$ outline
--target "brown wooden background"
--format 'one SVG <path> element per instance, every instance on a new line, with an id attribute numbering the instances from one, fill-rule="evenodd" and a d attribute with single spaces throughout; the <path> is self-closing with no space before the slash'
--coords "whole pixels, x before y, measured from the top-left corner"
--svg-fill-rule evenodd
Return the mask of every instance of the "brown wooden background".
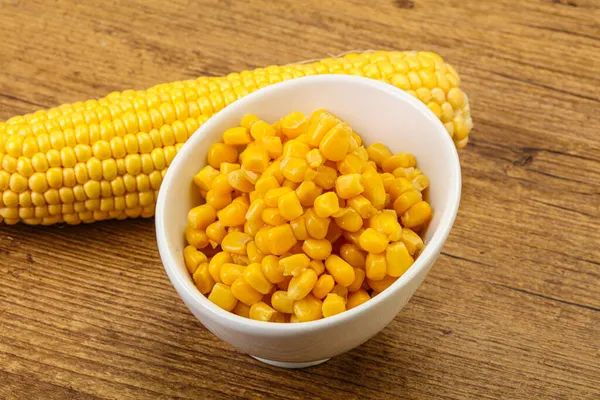
<path id="1" fill-rule="evenodd" d="M 315 368 L 291 372 L 266 366 L 237 352 L 204 329 L 185 308 L 164 274 L 155 246 L 153 220 L 108 222 L 76 227 L 0 227 L 0 398 L 44 399 L 111 398 L 332 398 L 489 399 L 498 398 L 599 399 L 600 389 L 600 2 L 596 0 L 503 0 L 261 1 L 105 1 L 0 0 L 0 120 L 67 102 L 102 96 L 117 89 L 144 88 L 157 83 L 316 58 L 355 49 L 413 49 L 437 51 L 458 69 L 471 100 L 475 125 L 470 145 L 460 153 L 464 179 L 462 207 L 444 252 L 422 288 L 390 326 L 363 346 Z"/>

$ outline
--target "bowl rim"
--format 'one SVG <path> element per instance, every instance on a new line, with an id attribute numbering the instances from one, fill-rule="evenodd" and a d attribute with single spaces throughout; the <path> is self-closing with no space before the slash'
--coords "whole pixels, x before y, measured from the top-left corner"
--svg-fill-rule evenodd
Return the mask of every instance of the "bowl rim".
<path id="1" fill-rule="evenodd" d="M 369 78 L 346 75 L 317 75 L 297 78 L 267 86 L 243 97 L 212 116 L 189 138 L 171 164 L 163 180 L 156 205 L 155 224 L 158 247 L 163 266 L 179 296 L 184 298 L 180 291 L 185 292 L 187 298 L 214 318 L 222 320 L 229 325 L 237 325 L 239 330 L 260 335 L 290 335 L 306 333 L 346 323 L 395 295 L 429 265 L 433 263 L 441 250 L 451 230 L 458 211 L 461 193 L 461 170 L 457 150 L 453 141 L 442 123 L 428 107 L 419 100 L 406 92 L 390 84 Z M 183 275 L 177 268 L 174 253 L 168 245 L 168 239 L 164 227 L 167 193 L 176 180 L 184 159 L 182 155 L 192 151 L 201 138 L 215 128 L 228 113 L 234 113 L 245 107 L 246 103 L 272 92 L 292 89 L 299 86 L 316 82 L 324 84 L 333 82 L 368 86 L 373 89 L 383 91 L 417 108 L 429 120 L 444 146 L 448 147 L 450 156 L 449 167 L 457 178 L 450 184 L 448 198 L 449 210 L 443 217 L 427 245 L 412 266 L 390 286 L 375 297 L 354 308 L 333 316 L 313 321 L 289 324 L 258 321 L 242 317 L 222 309 L 210 301 L 207 296 L 201 294 L 190 279 L 187 269 Z"/>

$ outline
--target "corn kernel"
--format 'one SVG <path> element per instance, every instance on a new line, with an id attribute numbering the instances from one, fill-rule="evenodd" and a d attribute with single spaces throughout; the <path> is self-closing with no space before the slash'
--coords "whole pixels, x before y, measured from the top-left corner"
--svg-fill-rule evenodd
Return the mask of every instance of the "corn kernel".
<path id="1" fill-rule="evenodd" d="M 212 302 L 221 308 L 227 311 L 232 311 L 235 307 L 237 305 L 238 301 L 232 293 L 230 287 L 222 283 L 216 283 L 212 289 L 208 298 Z"/>
<path id="2" fill-rule="evenodd" d="M 249 193 L 254 190 L 254 186 L 247 177 L 241 169 L 236 170 L 232 171 L 228 174 L 228 181 L 231 186 L 235 189 L 245 193 Z"/>
<path id="3" fill-rule="evenodd" d="M 220 168 L 222 163 L 236 163 L 238 157 L 238 153 L 235 147 L 227 144 L 221 143 L 214 143 L 209 149 L 207 153 L 207 160 L 209 165 L 216 169 Z"/>
<path id="4" fill-rule="evenodd" d="M 318 279 L 316 274 L 314 270 L 310 269 L 304 269 L 298 276 L 294 276 L 291 280 L 288 287 L 287 294 L 288 292 L 288 297 L 294 300 L 299 300 L 303 298 L 309 294 L 313 289 Z"/>
<path id="5" fill-rule="evenodd" d="M 249 207 L 242 203 L 238 202 L 232 202 L 216 213 L 223 226 L 229 227 L 243 225 L 245 221 L 245 216 L 247 212 Z"/>
<path id="6" fill-rule="evenodd" d="M 330 255 L 332 250 L 332 246 L 331 242 L 325 239 L 317 240 L 319 239 L 308 239 L 303 242 L 302 249 L 311 259 L 318 260 L 325 260 Z"/>
<path id="7" fill-rule="evenodd" d="M 230 253 L 244 255 L 246 254 L 246 249 L 247 243 L 253 240 L 251 236 L 243 232 L 237 232 L 229 232 L 223 239 L 221 245 L 222 249 Z"/>
<path id="8" fill-rule="evenodd" d="M 310 150 L 306 155 L 306 160 L 311 168 L 317 168 L 325 163 L 325 159 L 318 149 L 314 149 Z"/>
<path id="9" fill-rule="evenodd" d="M 330 221 L 328 218 L 320 218 L 316 213 L 312 207 L 306 211 L 304 215 L 306 226 L 307 231 L 310 237 L 317 239 L 323 239 L 326 237 Z"/>
<path id="10" fill-rule="evenodd" d="M 383 279 L 386 275 L 387 268 L 386 257 L 385 253 L 377 254 L 369 253 L 366 259 L 365 270 L 367 278 L 371 280 L 379 280 Z"/>
<path id="11" fill-rule="evenodd" d="M 309 122 L 303 114 L 299 112 L 292 112 L 281 119 L 281 128 L 282 134 L 291 139 L 297 138 L 301 134 L 305 132 L 309 124 Z"/>
<path id="12" fill-rule="evenodd" d="M 342 229 L 349 232 L 357 232 L 363 225 L 363 220 L 357 211 L 349 207 L 342 216 L 334 218 L 335 223 Z"/>
<path id="13" fill-rule="evenodd" d="M 400 153 L 392 156 L 386 159 L 381 165 L 384 172 L 389 172 L 389 173 L 393 172 L 397 168 L 407 168 L 416 166 L 416 160 L 415 156 L 409 153 Z"/>
<path id="14" fill-rule="evenodd" d="M 361 218 L 366 219 L 374 215 L 374 208 L 369 200 L 361 194 L 353 197 L 347 200 L 347 206 L 353 209 L 358 213 Z"/>
<path id="15" fill-rule="evenodd" d="M 339 203 L 337 195 L 333 192 L 328 192 L 319 196 L 315 199 L 314 206 L 314 211 L 317 216 L 321 218 L 328 218 L 339 210 Z"/>
<path id="16" fill-rule="evenodd" d="M 209 240 L 205 232 L 200 230 L 195 230 L 187 226 L 185 233 L 185 237 L 188 244 L 193 246 L 198 249 L 201 249 L 205 247 L 209 244 Z"/>
<path id="17" fill-rule="evenodd" d="M 299 322 L 306 322 L 321 319 L 322 317 L 322 302 L 309 294 L 305 297 L 300 300 L 294 302 L 293 308 L 295 316 Z"/>
<path id="18" fill-rule="evenodd" d="M 407 210 L 402 214 L 401 219 L 403 226 L 409 228 L 413 228 L 421 225 L 429 221 L 432 215 L 432 211 L 430 205 L 424 201 L 420 201 L 413 205 Z"/>
<path id="19" fill-rule="evenodd" d="M 308 268 L 312 269 L 313 270 L 317 273 L 318 276 L 322 274 L 325 270 L 325 267 L 323 261 L 317 260 L 311 260 Z"/>
<path id="20" fill-rule="evenodd" d="M 280 160 L 274 160 L 264 172 L 263 171 L 262 177 L 266 177 L 271 176 L 275 177 L 280 185 L 282 184 L 285 178 L 281 170 L 281 164 Z"/>
<path id="21" fill-rule="evenodd" d="M 338 295 L 334 293 L 329 293 L 325 299 L 322 304 L 322 313 L 325 318 L 338 314 L 346 310 L 346 305 L 344 299 Z"/>
<path id="22" fill-rule="evenodd" d="M 312 207 L 316 198 L 322 193 L 323 189 L 316 184 L 312 181 L 304 181 L 297 187 L 295 191 L 299 201 L 302 206 L 307 207 Z"/>
<path id="23" fill-rule="evenodd" d="M 340 173 L 346 175 L 358 173 L 361 173 L 364 165 L 364 161 L 356 154 L 352 153 L 348 153 L 343 160 L 337 163 L 337 167 Z"/>
<path id="24" fill-rule="evenodd" d="M 285 178 L 293 182 L 299 183 L 302 182 L 305 178 L 306 173 L 309 168 L 306 160 L 302 158 L 287 158 L 282 160 L 280 164 L 281 172 Z"/>
<path id="25" fill-rule="evenodd" d="M 322 165 L 316 169 L 316 175 L 314 181 L 318 186 L 326 190 L 329 190 L 333 188 L 338 175 L 335 169 L 327 165 Z"/>
<path id="26" fill-rule="evenodd" d="M 231 128 L 226 130 L 223 135 L 223 140 L 225 144 L 232 145 L 246 145 L 252 141 L 252 139 L 248 131 L 245 127 L 237 127 Z"/>
<path id="27" fill-rule="evenodd" d="M 289 222 L 295 237 L 296 237 L 297 240 L 305 240 L 309 238 L 308 232 L 306 227 L 305 218 L 304 216 L 301 216 Z"/>
<path id="28" fill-rule="evenodd" d="M 222 163 L 220 167 L 220 173 L 223 174 L 227 175 L 231 172 L 237 170 L 241 168 L 241 165 L 237 163 Z"/>
<path id="29" fill-rule="evenodd" d="M 184 252 L 184 259 L 186 266 L 191 275 L 195 272 L 198 266 L 203 263 L 207 262 L 207 257 L 203 253 L 198 251 L 195 247 L 190 245 L 185 247 Z"/>
<path id="30" fill-rule="evenodd" d="M 243 273 L 246 267 L 242 265 L 231 263 L 226 263 L 221 266 L 219 273 L 219 277 L 221 282 L 227 285 L 231 285 L 238 277 L 243 276 Z"/>
<path id="31" fill-rule="evenodd" d="M 214 281 L 218 283 L 222 283 L 220 276 L 220 271 L 223 265 L 227 263 L 232 263 L 233 260 L 230 254 L 222 251 L 214 255 L 211 259 L 208 266 L 210 274 Z"/>
<path id="32" fill-rule="evenodd" d="M 398 277 L 402 275 L 413 264 L 414 260 L 410 254 L 404 243 L 400 242 L 390 243 L 386 250 L 387 275 L 394 277 Z"/>
<path id="33" fill-rule="evenodd" d="M 249 171 L 261 173 L 268 167 L 269 161 L 269 155 L 264 148 L 259 146 L 249 147 L 241 153 L 240 157 L 241 161 L 242 167 Z"/>
<path id="34" fill-rule="evenodd" d="M 402 228 L 399 223 L 395 211 L 391 210 L 385 210 L 369 219 L 369 227 L 374 229 L 377 231 L 386 235 L 390 241 L 396 241 L 400 240 L 402 233 Z"/>
<path id="35" fill-rule="evenodd" d="M 250 263 L 261 263 L 263 258 L 266 256 L 258 249 L 258 248 L 254 240 L 247 243 L 247 255 Z"/>
<path id="36" fill-rule="evenodd" d="M 335 187 L 337 193 L 340 198 L 345 199 L 349 199 L 358 195 L 362 193 L 365 189 L 361 181 L 361 175 L 357 173 L 352 173 L 348 174 L 339 176 L 336 180 Z"/>
<path id="37" fill-rule="evenodd" d="M 331 243 L 335 243 L 341 238 L 343 234 L 343 230 L 336 224 L 332 224 L 330 223 L 328 227 L 327 236 L 326 234 L 325 240 L 326 240 Z"/>
<path id="38" fill-rule="evenodd" d="M 405 245 L 410 255 L 413 256 L 421 250 L 424 246 L 423 241 L 419 235 L 412 230 L 408 228 L 403 228 L 402 231 L 401 240 Z"/>
<path id="39" fill-rule="evenodd" d="M 280 137 L 276 136 L 265 136 L 260 139 L 259 143 L 267 152 L 269 158 L 273 159 L 277 158 L 283 154 L 283 145 Z"/>
<path id="40" fill-rule="evenodd" d="M 350 286 L 355 279 L 355 275 L 354 270 L 351 265 L 338 256 L 332 254 L 326 259 L 325 264 L 326 269 L 328 273 L 332 275 L 337 283 L 345 287 Z"/>
<path id="41" fill-rule="evenodd" d="M 286 142 L 283 146 L 283 159 L 290 158 L 297 158 L 306 159 L 308 154 L 311 148 L 306 144 L 298 140 L 293 139 Z"/>
<path id="42" fill-rule="evenodd" d="M 364 228 L 360 228 L 358 231 L 354 232 L 350 232 L 344 231 L 343 234 L 344 239 L 349 243 L 357 246 L 360 247 L 360 237 L 364 231 Z"/>
<path id="43" fill-rule="evenodd" d="M 264 197 L 269 190 L 279 188 L 280 184 L 274 176 L 263 176 L 256 181 L 255 189 L 258 193 L 260 197 Z"/>
<path id="44" fill-rule="evenodd" d="M 249 130 L 251 129 L 252 125 L 258 121 L 259 121 L 259 119 L 256 115 L 252 114 L 247 114 L 242 117 L 240 124 L 240 126 L 244 127 Z"/>
<path id="45" fill-rule="evenodd" d="M 260 301 L 263 295 L 259 292 L 254 289 L 243 277 L 238 277 L 231 286 L 231 291 L 234 296 L 242 303 L 250 306 Z"/>
<path id="46" fill-rule="evenodd" d="M 297 276 L 301 274 L 310 264 L 310 259 L 304 254 L 294 254 L 287 257 L 282 257 L 279 261 L 279 270 L 283 271 L 283 276 L 291 276 L 289 275 Z"/>
<path id="47" fill-rule="evenodd" d="M 262 215 L 262 219 L 266 224 L 276 226 L 281 225 L 286 223 L 287 221 L 280 213 L 279 208 L 264 208 Z"/>
<path id="48" fill-rule="evenodd" d="M 209 225 L 215 221 L 216 217 L 216 211 L 210 206 L 205 204 L 192 208 L 188 213 L 188 225 L 193 229 L 199 230 L 203 230 Z"/>
<path id="49" fill-rule="evenodd" d="M 263 295 L 269 293 L 273 287 L 273 285 L 265 276 L 262 271 L 261 264 L 257 263 L 253 263 L 248 265 L 244 271 L 244 280 L 257 291 L 263 294 Z"/>
<path id="50" fill-rule="evenodd" d="M 231 192 L 221 193 L 216 192 L 213 190 L 209 190 L 206 194 L 206 204 L 210 206 L 216 210 L 221 210 L 227 206 L 232 202 L 232 196 Z"/>
<path id="51" fill-rule="evenodd" d="M 306 133 L 309 138 L 309 144 L 314 147 L 318 147 L 325 135 L 335 126 L 340 122 L 338 119 L 331 114 L 322 110 L 320 110 L 313 113 L 310 118 Z"/>
<path id="52" fill-rule="evenodd" d="M 358 268 L 365 269 L 366 257 L 363 251 L 357 246 L 353 244 L 349 243 L 344 243 L 340 248 L 340 256 L 348 263 L 353 267 Z"/>
<path id="53" fill-rule="evenodd" d="M 336 161 L 342 161 L 345 157 L 349 149 L 349 141 L 352 131 L 348 123 L 340 122 L 328 131 L 318 145 L 321 153 L 327 160 Z"/>
<path id="54" fill-rule="evenodd" d="M 270 228 L 267 232 L 267 246 L 270 254 L 281 255 L 287 252 L 297 243 L 297 239 L 294 235 L 293 231 L 289 224 L 285 224 Z M 261 248 L 261 251 L 265 252 Z"/>
<path id="55" fill-rule="evenodd" d="M 268 123 L 262 120 L 258 120 L 252 124 L 250 129 L 250 133 L 253 138 L 257 140 L 261 139 L 265 137 L 271 137 L 275 136 L 276 132 L 274 128 Z"/>
<path id="56" fill-rule="evenodd" d="M 369 159 L 375 162 L 378 167 L 382 167 L 384 161 L 390 158 L 392 155 L 391 151 L 384 145 L 380 143 L 375 143 L 368 146 L 366 149 Z"/>
<path id="57" fill-rule="evenodd" d="M 273 321 L 276 316 L 276 311 L 271 307 L 265 303 L 261 301 L 253 304 L 250 308 L 249 315 L 250 319 L 267 322 Z"/>
<path id="58" fill-rule="evenodd" d="M 241 302 L 238 302 L 236 306 L 234 308 L 232 312 L 240 317 L 249 318 L 249 314 L 250 306 L 247 305 Z"/>
<path id="59" fill-rule="evenodd" d="M 283 273 L 283 268 L 279 264 L 279 260 L 277 256 L 271 255 L 267 255 L 262 259 L 261 266 L 264 275 L 270 282 L 274 284 L 278 284 L 284 281 L 285 277 Z"/>
<path id="60" fill-rule="evenodd" d="M 312 291 L 312 295 L 316 298 L 320 300 L 324 298 L 331 291 L 335 285 L 335 281 L 333 277 L 327 274 L 322 274 L 318 279 Z"/>
<path id="61" fill-rule="evenodd" d="M 383 234 L 377 231 L 372 228 L 368 228 L 360 235 L 359 242 L 362 249 L 370 253 L 382 253 L 386 248 L 390 240 Z"/>
<path id="62" fill-rule="evenodd" d="M 274 292 L 271 298 L 271 303 L 273 308 L 279 312 L 289 314 L 293 313 L 293 308 L 294 300 L 289 297 L 286 291 L 279 290 L 279 291 Z"/>
<path id="63" fill-rule="evenodd" d="M 366 276 L 366 272 L 365 269 L 359 268 L 354 268 L 355 274 L 355 278 L 353 282 L 349 287 L 348 285 L 348 291 L 350 292 L 354 292 L 362 288 Z"/>
<path id="64" fill-rule="evenodd" d="M 349 310 L 356 307 L 370 299 L 370 296 L 365 290 L 361 289 L 359 290 L 349 294 L 346 304 L 346 308 Z"/>
<path id="65" fill-rule="evenodd" d="M 278 208 L 280 215 L 288 221 L 294 220 L 299 217 L 303 214 L 303 208 L 297 196 L 296 192 L 292 191 L 281 195 L 278 199 Z"/>
<path id="66" fill-rule="evenodd" d="M 284 187 L 276 187 L 278 188 L 271 189 L 266 192 L 264 196 L 264 201 L 266 206 L 276 208 L 278 207 L 279 198 L 284 194 L 294 191 L 290 188 Z"/>
<path id="67" fill-rule="evenodd" d="M 219 175 L 219 171 L 211 166 L 207 165 L 194 176 L 194 182 L 199 188 L 207 191 L 211 189 L 214 179 Z"/>

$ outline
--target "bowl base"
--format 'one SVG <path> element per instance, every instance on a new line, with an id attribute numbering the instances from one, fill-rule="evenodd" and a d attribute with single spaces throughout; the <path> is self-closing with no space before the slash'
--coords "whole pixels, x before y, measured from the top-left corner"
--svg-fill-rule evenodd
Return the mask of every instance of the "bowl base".
<path id="1" fill-rule="evenodd" d="M 250 356 L 261 362 L 277 367 L 292 369 L 305 368 L 315 366 L 327 362 L 329 358 L 321 360 L 314 361 L 308 362 L 301 362 L 297 363 L 293 362 L 284 362 L 269 360 L 253 356 Z"/>

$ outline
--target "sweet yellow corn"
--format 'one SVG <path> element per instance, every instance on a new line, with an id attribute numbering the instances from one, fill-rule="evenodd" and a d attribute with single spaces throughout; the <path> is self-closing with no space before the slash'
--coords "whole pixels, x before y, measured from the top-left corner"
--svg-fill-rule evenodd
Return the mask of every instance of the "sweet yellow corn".
<path id="1" fill-rule="evenodd" d="M 231 285 L 231 291 L 235 298 L 246 305 L 251 306 L 257 302 L 261 301 L 263 294 L 258 291 L 251 285 L 246 281 L 244 277 L 238 277 Z"/>
<path id="2" fill-rule="evenodd" d="M 221 308 L 227 311 L 232 311 L 235 307 L 237 305 L 238 301 L 232 292 L 230 287 L 228 285 L 221 283 L 216 283 L 212 289 L 208 297 L 209 300 Z"/>
<path id="3" fill-rule="evenodd" d="M 304 269 L 298 276 L 294 276 L 291 280 L 288 287 L 287 291 L 288 297 L 294 300 L 299 300 L 303 298 L 309 294 L 313 289 L 318 279 L 316 274 L 314 270 L 310 269 Z"/>
<path id="4" fill-rule="evenodd" d="M 362 289 L 361 289 L 357 291 L 349 294 L 346 304 L 346 308 L 349 310 L 362 304 L 370 299 L 369 293 Z"/>
<path id="5" fill-rule="evenodd" d="M 301 322 L 306 322 L 314 320 L 322 319 L 322 302 L 309 294 L 301 299 L 297 301 L 295 301 L 293 306 L 294 316 Z"/>
<path id="6" fill-rule="evenodd" d="M 251 115 L 243 117 L 239 129 L 229 130 L 227 138 L 212 147 L 210 163 L 193 178 L 206 202 L 189 211 L 185 235 L 189 245 L 183 251 L 185 264 L 199 290 L 224 308 L 242 317 L 271 322 L 301 322 L 332 316 L 359 305 L 388 287 L 411 266 L 424 244 L 419 235 L 431 217 L 431 208 L 420 193 L 429 183 L 412 155 L 405 153 L 393 154 L 379 143 L 364 149 L 360 137 L 346 124 L 324 110 L 317 110 L 308 119 L 299 113 L 293 113 L 272 125 Z M 44 181 L 34 179 L 34 183 L 47 191 L 56 190 L 56 196 L 70 196 L 60 192 L 59 180 L 48 161 L 49 178 Z M 273 159 L 266 148 L 265 142 L 274 137 L 279 138 L 282 149 Z M 15 165 L 24 171 L 44 162 L 37 159 L 29 166 L 25 160 Z M 82 190 L 94 195 L 107 189 L 88 184 Z M 101 198 L 86 200 L 94 210 L 102 206 Z M 123 181 L 123 193 L 134 190 L 131 179 Z M 123 166 L 135 172 L 137 159 L 131 159 Z M 58 215 L 62 209 L 47 208 L 47 216 Z M 21 198 L 9 195 L 6 200 L 18 204 Z M 296 160 L 306 170 L 297 175 Z M 34 205 L 34 195 L 24 199 Z M 94 151 L 105 154 L 100 144 Z M 96 173 L 99 167 L 95 166 L 88 173 Z M 43 194 L 51 200 L 54 192 Z"/>
<path id="7" fill-rule="evenodd" d="M 249 314 L 249 318 L 255 320 L 268 322 L 273 321 L 276 316 L 276 310 L 275 310 L 267 304 L 261 301 L 253 304 L 250 308 Z"/>

